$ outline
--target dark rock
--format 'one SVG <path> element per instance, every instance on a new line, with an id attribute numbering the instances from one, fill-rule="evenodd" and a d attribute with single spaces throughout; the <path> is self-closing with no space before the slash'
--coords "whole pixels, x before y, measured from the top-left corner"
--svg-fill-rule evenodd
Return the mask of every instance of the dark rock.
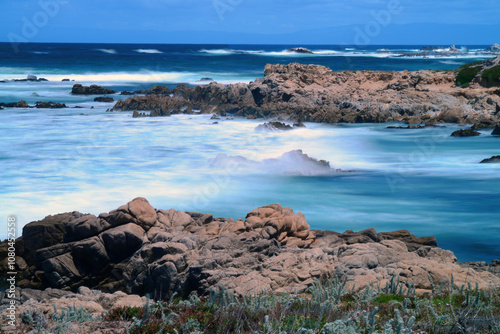
<path id="1" fill-rule="evenodd" d="M 268 122 L 270 123 L 265 123 L 260 125 L 256 127 L 255 131 L 282 131 L 293 130 L 293 127 L 287 124 L 280 122 Z"/>
<path id="2" fill-rule="evenodd" d="M 468 129 L 464 129 L 458 130 L 452 133 L 451 136 L 456 137 L 465 137 L 474 136 L 478 136 L 481 134 L 471 128 Z"/>
<path id="3" fill-rule="evenodd" d="M 105 220 L 98 218 L 93 215 L 84 215 L 79 218 L 74 219 L 66 225 L 64 240 L 66 242 L 78 241 L 87 238 L 95 236 L 109 228 L 114 226 Z"/>
<path id="4" fill-rule="evenodd" d="M 100 95 L 113 94 L 117 92 L 113 90 L 108 88 L 104 88 L 100 86 L 96 85 L 91 85 L 90 87 L 84 86 L 80 84 L 75 84 L 72 89 L 72 94 L 77 95 Z"/>
<path id="5" fill-rule="evenodd" d="M 485 159 L 480 162 L 481 163 L 500 163 L 500 155 L 496 156 L 493 156 L 490 158 Z"/>
<path id="6" fill-rule="evenodd" d="M 314 53 L 310 50 L 306 48 L 300 47 L 297 47 L 293 48 L 287 49 L 287 52 L 291 52 L 305 54 L 312 54 Z"/>
<path id="7" fill-rule="evenodd" d="M 171 93 L 171 91 L 168 87 L 162 86 L 156 86 L 145 92 L 145 94 L 152 95 L 150 94 L 161 95 L 167 96 Z"/>
<path id="8" fill-rule="evenodd" d="M 144 117 L 148 117 L 149 115 L 145 113 L 140 113 L 135 110 L 134 109 L 132 117 L 135 118 Z"/>
<path id="9" fill-rule="evenodd" d="M 94 102 L 112 102 L 115 100 L 111 97 L 95 97 L 94 100 Z"/>
<path id="10" fill-rule="evenodd" d="M 133 95 L 136 93 L 133 92 L 123 91 L 119 94 L 122 95 Z"/>
<path id="11" fill-rule="evenodd" d="M 37 77 L 33 75 L 28 75 L 26 79 L 26 80 L 31 81 L 37 81 Z"/>
<path id="12" fill-rule="evenodd" d="M 409 125 L 407 126 L 388 126 L 387 129 L 419 129 L 424 128 L 427 126 L 425 125 Z"/>
<path id="13" fill-rule="evenodd" d="M 206 77 L 202 78 L 198 81 L 216 81 L 214 79 Z"/>
<path id="14" fill-rule="evenodd" d="M 6 103 L 1 103 L 0 105 L 4 107 L 13 108 L 29 108 L 29 106 L 26 101 L 22 100 L 18 102 L 9 103 L 5 104 Z"/>
<path id="15" fill-rule="evenodd" d="M 303 128 L 307 127 L 301 122 L 297 122 L 299 123 L 294 123 L 293 126 L 295 128 Z"/>
<path id="16" fill-rule="evenodd" d="M 500 125 L 496 125 L 492 133 L 490 134 L 500 136 Z"/>
<path id="17" fill-rule="evenodd" d="M 118 262 L 132 255 L 142 245 L 145 232 L 141 227 L 132 223 L 122 225 L 103 232 L 102 237 L 106 250 L 111 260 L 115 262 Z"/>
<path id="18" fill-rule="evenodd" d="M 68 107 L 64 104 L 51 102 L 36 102 L 36 108 L 46 108 L 55 109 L 66 108 Z"/>
<path id="19" fill-rule="evenodd" d="M 23 227 L 23 238 L 25 242 L 25 251 L 24 258 L 28 264 L 33 264 L 35 252 L 40 249 L 58 244 L 63 241 L 66 230 L 66 225 L 71 221 L 79 218 L 83 215 L 78 212 L 73 212 L 71 213 L 65 213 L 52 216 L 46 216 L 43 220 L 30 223 Z"/>
<path id="20" fill-rule="evenodd" d="M 69 79 L 63 79 L 60 81 L 64 82 L 68 82 L 71 80 Z"/>

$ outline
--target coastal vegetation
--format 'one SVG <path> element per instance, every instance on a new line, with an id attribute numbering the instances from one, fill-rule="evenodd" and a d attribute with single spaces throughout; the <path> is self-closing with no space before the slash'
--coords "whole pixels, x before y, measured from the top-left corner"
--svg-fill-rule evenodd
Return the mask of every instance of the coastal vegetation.
<path id="1" fill-rule="evenodd" d="M 455 82 L 457 87 L 467 88 L 476 75 L 483 69 L 482 65 L 483 61 L 479 61 L 479 62 L 470 63 L 462 66 L 458 69 L 458 73 Z"/>
<path id="2" fill-rule="evenodd" d="M 481 77 L 485 85 L 489 87 L 496 86 L 500 85 L 500 65 L 499 65 L 492 67 L 483 71 L 481 75 Z"/>
<path id="3" fill-rule="evenodd" d="M 500 289 L 493 287 L 484 291 L 470 283 L 460 286 L 454 285 L 453 276 L 448 281 L 434 282 L 429 278 L 432 284 L 432 292 L 421 294 L 410 284 L 401 281 L 399 277 L 394 276 L 385 286 L 371 285 L 357 292 L 347 288 L 346 281 L 335 279 L 314 282 L 306 293 L 273 293 L 265 291 L 260 294 L 243 297 L 237 296 L 222 286 L 212 290 L 208 296 L 200 298 L 194 295 L 187 299 L 171 297 L 169 301 L 155 302 L 151 300 L 143 307 L 122 307 L 95 316 L 85 311 L 72 308 L 65 310 L 55 310 L 48 315 L 36 311 L 27 311 L 21 315 L 23 332 L 48 333 L 63 333 L 78 328 L 90 331 L 109 329 L 113 333 L 135 334 L 144 333 L 257 333 L 343 334 L 368 333 L 374 334 L 419 333 L 500 333 Z"/>

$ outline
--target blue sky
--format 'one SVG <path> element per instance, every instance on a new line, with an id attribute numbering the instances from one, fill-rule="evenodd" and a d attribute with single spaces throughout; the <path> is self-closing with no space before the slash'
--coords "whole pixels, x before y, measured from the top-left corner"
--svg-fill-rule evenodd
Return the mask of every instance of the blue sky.
<path id="1" fill-rule="evenodd" d="M 289 0 L 62 0 L 2 0 L 0 4 L 0 41 L 61 42 L 179 43 L 200 43 L 333 44 L 489 44 L 500 41 L 500 1 L 495 0 Z"/>

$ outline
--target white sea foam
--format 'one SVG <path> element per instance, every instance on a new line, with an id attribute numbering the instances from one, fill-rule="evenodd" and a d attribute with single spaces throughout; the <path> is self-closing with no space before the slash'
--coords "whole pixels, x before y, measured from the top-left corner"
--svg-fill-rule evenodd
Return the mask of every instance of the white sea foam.
<path id="1" fill-rule="evenodd" d="M 486 58 L 494 57 L 495 56 L 482 53 L 470 52 L 468 53 L 447 55 L 438 53 L 429 55 L 427 54 L 421 54 L 421 49 L 406 49 L 402 48 L 394 49 L 387 49 L 387 48 L 376 50 L 363 50 L 352 48 L 346 48 L 342 50 L 317 49 L 319 50 L 312 49 L 313 54 L 307 53 L 301 53 L 290 51 L 286 49 L 278 51 L 248 50 L 224 49 L 202 49 L 197 52 L 212 56 L 228 56 L 242 54 L 263 56 L 270 57 L 288 57 L 299 58 L 303 57 L 307 58 L 316 57 L 361 57 L 384 58 L 391 58 L 395 57 L 413 59 L 431 58 L 434 59 L 455 59 Z M 440 49 L 435 52 L 446 52 L 450 49 Z"/>
<path id="2" fill-rule="evenodd" d="M 117 54 L 117 51 L 113 49 L 96 49 L 96 51 L 98 51 L 109 54 Z"/>
<path id="3" fill-rule="evenodd" d="M 465 63 L 456 61 L 450 60 L 443 60 L 439 62 L 443 64 L 454 65 L 462 65 Z"/>
<path id="4" fill-rule="evenodd" d="M 198 52 L 205 53 L 212 55 L 232 55 L 236 53 L 235 50 L 221 49 L 214 49 L 206 50 L 208 49 L 203 49 Z"/>
<path id="5" fill-rule="evenodd" d="M 149 54 L 162 54 L 163 52 L 156 49 L 138 49 L 133 51 L 136 51 L 134 52 Z"/>
<path id="6" fill-rule="evenodd" d="M 243 50 L 223 49 L 203 49 L 198 51 L 201 53 L 205 53 L 211 55 L 221 56 L 239 54 L 259 54 L 266 53 L 262 50 Z"/>
<path id="7" fill-rule="evenodd" d="M 61 83 L 62 79 L 69 78 L 77 82 L 86 82 L 129 83 L 140 82 L 163 83 L 188 83 L 194 85 L 207 84 L 207 81 L 200 81 L 201 78 L 208 77 L 212 78 L 219 83 L 229 84 L 232 83 L 247 83 L 255 79 L 256 75 L 249 75 L 245 77 L 235 73 L 190 72 L 160 72 L 143 70 L 136 72 L 117 72 L 95 73 L 59 73 L 55 74 L 35 73 L 38 77 L 48 78 L 49 82 L 43 83 L 45 85 L 57 83 L 58 85 L 68 83 Z M 26 74 L 9 74 L 2 77 L 8 80 L 26 77 Z M 6 84 L 18 85 L 22 83 L 9 82 Z M 22 84 L 27 85 L 24 81 Z M 37 83 L 38 87 L 41 83 Z"/>

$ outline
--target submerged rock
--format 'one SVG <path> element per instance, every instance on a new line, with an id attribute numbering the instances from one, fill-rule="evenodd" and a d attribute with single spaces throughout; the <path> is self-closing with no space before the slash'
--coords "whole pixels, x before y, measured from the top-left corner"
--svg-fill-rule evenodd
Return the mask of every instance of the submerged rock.
<path id="1" fill-rule="evenodd" d="M 94 102 L 112 102 L 115 100 L 111 97 L 96 97 L 95 99 L 94 97 Z"/>
<path id="2" fill-rule="evenodd" d="M 35 107 L 38 108 L 47 108 L 54 109 L 67 108 L 67 106 L 63 103 L 45 102 L 36 102 Z"/>
<path id="3" fill-rule="evenodd" d="M 100 86 L 96 85 L 87 86 L 83 86 L 80 84 L 75 84 L 72 89 L 71 93 L 75 95 L 100 95 L 113 94 L 117 92 L 113 90 L 108 88 L 104 88 Z"/>
<path id="4" fill-rule="evenodd" d="M 29 108 L 29 106 L 26 101 L 22 100 L 18 102 L 6 103 L 0 103 L 0 107 L 15 108 Z"/>
<path id="5" fill-rule="evenodd" d="M 474 136 L 478 136 L 481 134 L 471 128 L 468 129 L 463 129 L 455 131 L 451 134 L 451 136 L 456 137 L 465 137 Z"/>

